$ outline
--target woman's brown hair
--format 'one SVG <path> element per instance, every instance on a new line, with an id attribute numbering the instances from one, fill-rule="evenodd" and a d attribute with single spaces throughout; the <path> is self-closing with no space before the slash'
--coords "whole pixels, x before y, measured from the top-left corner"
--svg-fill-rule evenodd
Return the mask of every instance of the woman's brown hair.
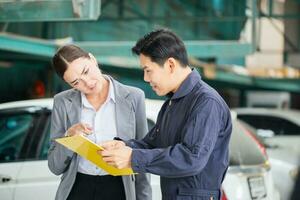
<path id="1" fill-rule="evenodd" d="M 85 51 L 79 47 L 75 45 L 66 45 L 62 47 L 58 49 L 58 50 L 55 54 L 52 59 L 52 65 L 56 73 L 63 79 L 64 74 L 68 66 L 68 64 L 77 59 L 82 57 L 86 58 L 90 58 L 89 53 Z"/>

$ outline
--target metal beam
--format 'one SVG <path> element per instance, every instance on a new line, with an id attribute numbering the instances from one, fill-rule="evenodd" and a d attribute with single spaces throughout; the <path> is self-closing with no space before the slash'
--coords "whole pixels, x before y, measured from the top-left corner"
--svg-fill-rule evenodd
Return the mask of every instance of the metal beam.
<path id="1" fill-rule="evenodd" d="M 59 46 L 72 42 L 72 38 L 68 38 L 58 43 L 56 39 L 52 41 L 48 40 L 39 39 L 4 33 L 0 33 L 0 49 L 2 50 L 36 55 L 43 56 L 53 56 L 54 53 Z M 229 57 L 241 57 L 247 55 L 251 52 L 251 44 L 247 43 L 243 43 L 235 41 L 185 41 L 185 43 L 189 56 L 201 58 Z M 118 57 L 132 57 L 131 48 L 135 45 L 136 41 L 90 41 L 86 42 L 74 42 L 75 45 L 77 45 L 99 57 L 109 57 L 113 56 Z"/>
<path id="2" fill-rule="evenodd" d="M 251 35 L 252 51 L 253 52 L 255 52 L 257 49 L 257 31 L 256 27 L 257 13 L 257 0 L 252 0 L 251 19 L 252 24 Z"/>
<path id="3" fill-rule="evenodd" d="M 241 42 L 235 41 L 223 41 L 217 40 L 215 41 L 186 41 L 184 42 L 186 46 L 187 50 L 189 56 L 192 56 L 202 58 L 206 58 L 225 57 L 242 57 L 252 53 L 252 48 L 250 43 Z"/>
<path id="4" fill-rule="evenodd" d="M 53 56 L 56 50 L 57 46 L 54 42 L 52 42 L 45 40 L 26 37 L 10 34 L 4 33 L 0 33 L 0 50 L 19 53 L 29 54 L 37 56 L 49 57 Z"/>
<path id="5" fill-rule="evenodd" d="M 0 22 L 28 22 L 33 21 L 35 22 L 40 21 L 44 22 L 49 21 L 67 21 L 90 20 L 96 20 L 100 15 L 100 10 L 101 0 L 40 0 L 36 1 L 20 0 L 8 0 L 0 2 Z"/>
<path id="6" fill-rule="evenodd" d="M 202 58 L 228 57 L 242 57 L 251 53 L 252 53 L 252 48 L 250 43 L 245 43 L 234 41 L 185 41 L 185 43 L 189 57 L 190 56 Z M 98 56 L 113 56 L 130 57 L 132 56 L 131 49 L 136 43 L 133 41 L 113 41 L 111 42 L 107 41 L 101 42 L 75 42 L 75 44 L 92 53 Z"/>
<path id="7" fill-rule="evenodd" d="M 285 91 L 292 92 L 300 93 L 300 88 L 299 79 L 291 79 L 285 78 L 287 79 L 281 78 L 263 78 L 255 77 L 257 78 L 253 78 L 253 83 L 257 88 L 273 90 Z"/>
<path id="8" fill-rule="evenodd" d="M 259 17 L 262 18 L 268 18 L 283 19 L 300 19 L 300 15 L 298 14 L 274 14 L 270 15 L 268 14 L 260 13 Z"/>
<path id="9" fill-rule="evenodd" d="M 79 46 L 87 51 L 91 52 L 92 53 L 96 56 L 116 56 L 127 57 L 132 56 L 131 51 L 131 47 L 133 47 L 135 43 L 134 41 L 89 41 L 85 41 L 83 42 L 74 42 L 75 45 Z"/>

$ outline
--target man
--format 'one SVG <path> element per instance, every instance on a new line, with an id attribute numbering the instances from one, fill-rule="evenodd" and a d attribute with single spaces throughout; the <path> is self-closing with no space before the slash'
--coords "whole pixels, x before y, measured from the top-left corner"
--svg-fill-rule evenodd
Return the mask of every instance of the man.
<path id="1" fill-rule="evenodd" d="M 226 104 L 216 91 L 202 81 L 198 72 L 188 66 L 188 60 L 184 43 L 172 32 L 164 29 L 151 32 L 140 39 L 132 49 L 133 53 L 139 55 L 140 63 L 144 71 L 144 80 L 149 83 L 158 96 L 167 95 L 168 99 L 164 103 L 159 113 L 156 125 L 142 140 L 110 141 L 103 144 L 105 150 L 100 152 L 106 162 L 119 168 L 130 167 L 137 173 L 153 173 L 161 176 L 161 190 L 163 199 L 221 199 L 220 188 L 227 169 L 229 160 L 228 153 L 228 146 L 232 128 L 230 112 Z"/>

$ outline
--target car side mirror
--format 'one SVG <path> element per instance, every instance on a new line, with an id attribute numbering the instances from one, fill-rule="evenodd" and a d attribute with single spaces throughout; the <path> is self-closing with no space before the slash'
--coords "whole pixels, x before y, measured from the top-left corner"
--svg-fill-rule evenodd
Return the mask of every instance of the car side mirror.
<path id="1" fill-rule="evenodd" d="M 275 136 L 275 135 L 274 131 L 267 129 L 257 129 L 257 135 L 263 138 L 271 138 Z"/>

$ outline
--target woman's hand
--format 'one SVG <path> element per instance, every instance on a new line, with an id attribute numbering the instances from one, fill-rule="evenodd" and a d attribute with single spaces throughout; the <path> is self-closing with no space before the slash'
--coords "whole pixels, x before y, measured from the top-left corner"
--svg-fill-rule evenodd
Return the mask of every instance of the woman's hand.
<path id="1" fill-rule="evenodd" d="M 83 134 L 88 135 L 92 133 L 92 127 L 90 127 L 90 125 L 82 123 L 78 123 L 74 125 L 69 128 L 66 133 L 66 136 L 70 136 L 81 135 Z"/>

